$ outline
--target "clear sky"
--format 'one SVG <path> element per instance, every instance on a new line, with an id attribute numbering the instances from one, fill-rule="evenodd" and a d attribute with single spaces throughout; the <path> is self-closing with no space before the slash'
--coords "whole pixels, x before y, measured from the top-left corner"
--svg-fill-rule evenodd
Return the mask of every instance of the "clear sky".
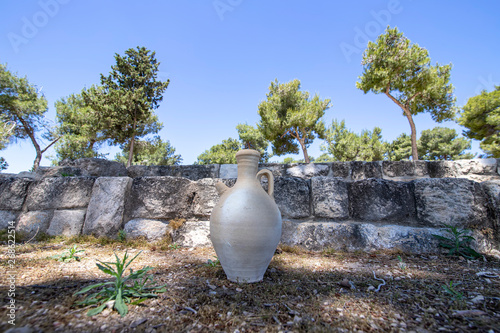
<path id="1" fill-rule="evenodd" d="M 500 83 L 500 67 L 498 63 L 500 51 L 500 1 L 485 1 L 376 0 L 354 1 L 315 1 L 227 0 L 155 1 L 1 0 L 0 5 L 0 63 L 7 63 L 8 69 L 26 77 L 43 92 L 49 103 L 48 119 L 55 120 L 55 101 L 98 83 L 100 75 L 109 73 L 116 52 L 122 55 L 126 49 L 142 46 L 154 51 L 160 63 L 160 79 L 171 79 L 160 107 L 156 111 L 164 127 L 160 133 L 163 140 L 169 140 L 183 158 L 183 164 L 192 164 L 203 151 L 229 137 L 237 138 L 236 124 L 245 122 L 254 126 L 258 121 L 257 105 L 266 98 L 270 82 L 276 78 L 283 83 L 298 78 L 303 90 L 332 100 L 332 108 L 326 111 L 325 120 L 328 126 L 332 119 L 345 120 L 347 127 L 356 132 L 377 126 L 382 128 L 383 139 L 391 141 L 403 132 L 410 133 L 408 122 L 397 106 L 384 95 L 365 94 L 354 86 L 362 72 L 361 57 L 368 41 L 383 33 L 387 25 L 396 26 L 413 42 L 428 49 L 433 64 L 453 64 L 451 80 L 454 86 L 458 106 L 463 106 L 469 98 Z M 31 168 L 36 153 L 29 140 L 11 145 L 0 153 L 11 166 L 4 172 L 15 173 Z M 454 127 L 460 134 L 463 129 L 454 122 L 434 123 L 428 115 L 422 114 L 414 118 L 418 132 L 438 126 Z M 321 140 L 317 140 L 309 149 L 310 156 L 319 157 Z M 41 166 L 49 166 L 51 162 L 46 157 L 54 152 L 50 150 L 44 156 Z M 118 148 L 112 148 L 108 158 L 113 158 Z M 473 152 L 479 152 L 478 143 L 473 141 Z M 285 157 L 274 157 L 273 161 L 281 160 Z"/>

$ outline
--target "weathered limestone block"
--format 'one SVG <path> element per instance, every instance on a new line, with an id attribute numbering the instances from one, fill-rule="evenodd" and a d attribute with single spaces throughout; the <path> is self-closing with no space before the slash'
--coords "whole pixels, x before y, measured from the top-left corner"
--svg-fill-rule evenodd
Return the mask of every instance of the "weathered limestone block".
<path id="1" fill-rule="evenodd" d="M 222 164 L 221 166 L 220 164 L 219 177 L 219 178 L 224 179 L 228 179 L 237 178 L 237 164 Z"/>
<path id="2" fill-rule="evenodd" d="M 438 250 L 438 241 L 432 237 L 432 234 L 441 234 L 440 229 L 430 228 L 418 228 L 405 226 L 391 225 L 387 225 L 379 226 L 367 223 L 345 222 L 298 222 L 284 221 L 281 243 L 287 245 L 298 245 L 316 251 L 328 248 L 344 251 L 353 251 L 357 250 L 368 251 L 373 251 L 383 249 L 400 249 L 408 253 L 415 253 L 434 252 Z"/>
<path id="3" fill-rule="evenodd" d="M 219 178 L 219 164 L 213 164 L 211 165 L 183 165 L 161 166 L 132 166 L 127 169 L 128 171 L 129 177 L 133 178 L 142 177 L 151 177 L 162 176 L 181 177 L 193 180 L 199 180 L 205 178 Z"/>
<path id="4" fill-rule="evenodd" d="M 368 162 L 354 161 L 349 164 L 351 164 L 351 178 L 353 181 L 371 178 L 382 178 L 382 161 L 372 162 Z"/>
<path id="5" fill-rule="evenodd" d="M 349 211 L 348 190 L 347 183 L 340 178 L 322 177 L 313 177 L 311 180 L 313 214 L 315 218 L 326 218 L 340 220 L 344 220 L 349 218 Z"/>
<path id="6" fill-rule="evenodd" d="M 126 198 L 132 183 L 132 179 L 128 177 L 100 177 L 96 181 L 92 190 L 92 197 L 89 203 L 83 229 L 83 234 L 101 236 L 116 237 L 118 232 L 122 227 L 123 223 L 125 206 L 125 198 Z"/>
<path id="7" fill-rule="evenodd" d="M 127 170 L 123 164 L 118 162 L 104 159 L 94 158 L 79 158 L 81 159 L 72 160 L 66 159 L 60 162 L 58 166 L 67 166 L 74 167 L 82 169 L 84 174 L 95 177 L 122 177 L 127 176 Z"/>
<path id="8" fill-rule="evenodd" d="M 47 233 L 54 236 L 59 235 L 67 236 L 68 237 L 80 235 L 81 233 L 85 218 L 86 209 L 80 209 L 76 210 L 58 210 L 54 211 Z"/>
<path id="9" fill-rule="evenodd" d="M 145 237 L 149 241 L 153 241 L 161 239 L 170 233 L 171 228 L 167 225 L 169 224 L 158 220 L 144 219 L 138 218 L 140 219 L 134 219 L 129 221 L 125 224 L 124 229 L 127 238 L 132 238 Z"/>
<path id="10" fill-rule="evenodd" d="M 330 173 L 330 165 L 323 163 L 309 163 L 307 164 L 292 164 L 286 168 L 286 175 L 289 177 L 294 177 L 306 179 L 309 179 L 313 177 L 326 176 Z"/>
<path id="11" fill-rule="evenodd" d="M 0 230 L 3 230 L 8 228 L 9 224 L 9 222 L 14 221 L 16 221 L 17 218 L 20 213 L 19 211 L 12 211 L 4 210 L 0 210 Z"/>
<path id="12" fill-rule="evenodd" d="M 350 179 L 351 175 L 351 163 L 349 162 L 331 162 L 331 166 L 332 174 L 333 177 L 339 177 L 345 179 Z"/>
<path id="13" fill-rule="evenodd" d="M 33 183 L 26 198 L 27 208 L 29 211 L 38 210 L 63 209 L 86 208 L 89 203 L 95 178 L 91 177 L 59 177 L 55 178 L 47 178 Z"/>
<path id="14" fill-rule="evenodd" d="M 420 178 L 429 178 L 428 165 L 427 161 L 383 161 L 382 164 L 383 178 L 398 181 L 408 181 Z"/>
<path id="15" fill-rule="evenodd" d="M 484 227 L 491 227 L 491 222 L 488 221 L 487 196 L 484 190 L 479 183 L 466 179 L 456 178 L 445 178 L 443 179 L 421 179 L 413 181 L 415 188 L 414 192 L 417 212 L 417 218 L 419 222 L 431 227 L 440 227 L 444 224 L 465 228 Z"/>
<path id="16" fill-rule="evenodd" d="M 78 177 L 91 176 L 86 170 L 76 167 L 72 166 L 58 166 L 54 167 L 39 167 L 36 171 L 35 176 L 38 181 L 44 178 L 53 177 L 74 177 L 74 176 Z"/>
<path id="17" fill-rule="evenodd" d="M 21 214 L 18 221 L 16 225 L 16 231 L 18 232 L 25 233 L 28 237 L 32 237 L 38 233 L 38 234 L 47 232 L 53 215 L 53 211 L 30 211 Z"/>
<path id="18" fill-rule="evenodd" d="M 385 221 L 415 224 L 416 220 L 415 200 L 413 193 L 413 184 L 404 182 L 396 182 L 388 180 L 372 178 L 351 183 L 349 187 L 349 196 L 350 214 L 353 219 L 359 221 Z"/>
<path id="19" fill-rule="evenodd" d="M 500 180 L 496 180 L 492 181 L 487 181 L 480 184 L 484 189 L 487 196 L 490 209 L 493 227 L 493 237 L 498 243 L 500 246 Z"/>
<path id="20" fill-rule="evenodd" d="M 311 216 L 310 205 L 310 181 L 298 178 L 280 177 L 275 178 L 274 193 L 275 201 L 278 206 L 283 217 L 295 219 L 305 218 Z"/>
<path id="21" fill-rule="evenodd" d="M 127 202 L 127 209 L 126 216 L 130 219 L 140 218 L 165 220 L 182 217 L 186 218 L 190 216 L 191 212 L 191 207 L 196 195 L 196 191 L 191 185 L 193 182 L 185 178 L 173 177 L 164 176 L 166 177 L 142 177 L 134 179 Z"/>
<path id="22" fill-rule="evenodd" d="M 488 180 L 498 178 L 498 174 L 497 173 L 498 167 L 496 159 L 475 159 L 471 160 L 445 161 L 428 161 L 429 173 L 432 178 L 443 178 L 447 177 L 456 178 L 465 178 L 478 181 L 483 180 Z"/>
<path id="23" fill-rule="evenodd" d="M 216 189 L 215 185 L 216 181 L 213 179 L 207 179 L 209 178 L 199 180 L 190 184 L 191 193 L 195 193 L 194 194 L 191 205 L 188 209 L 193 216 L 197 218 L 209 218 L 213 209 L 217 203 L 219 199 L 219 195 Z"/>
<path id="24" fill-rule="evenodd" d="M 5 210 L 20 211 L 22 208 L 25 198 L 26 198 L 29 185 L 33 182 L 32 180 L 23 178 L 0 178 L 0 210 Z"/>
<path id="25" fill-rule="evenodd" d="M 459 160 L 455 161 L 455 165 L 461 175 L 471 175 L 498 176 L 497 170 L 498 166 L 497 164 L 497 160 L 493 158 L 487 159 L 481 159 L 463 160 Z"/>
<path id="26" fill-rule="evenodd" d="M 172 242 L 184 247 L 201 247 L 212 246 L 212 243 L 210 239 L 210 221 L 186 221 L 180 228 L 172 231 Z"/>
<path id="27" fill-rule="evenodd" d="M 259 166 L 259 170 L 263 169 L 267 169 L 270 170 L 275 178 L 279 177 L 283 177 L 286 176 L 286 166 L 285 164 L 275 163 L 260 163 Z"/>

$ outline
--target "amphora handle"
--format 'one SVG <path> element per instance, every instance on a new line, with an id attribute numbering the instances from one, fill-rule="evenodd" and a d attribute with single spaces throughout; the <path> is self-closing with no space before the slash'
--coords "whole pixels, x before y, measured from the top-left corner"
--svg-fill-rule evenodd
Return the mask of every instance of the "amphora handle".
<path id="1" fill-rule="evenodd" d="M 274 199 L 274 179 L 273 175 L 271 171 L 266 169 L 263 169 L 259 171 L 256 176 L 260 183 L 262 176 L 265 176 L 268 180 L 268 195 L 272 198 Z"/>

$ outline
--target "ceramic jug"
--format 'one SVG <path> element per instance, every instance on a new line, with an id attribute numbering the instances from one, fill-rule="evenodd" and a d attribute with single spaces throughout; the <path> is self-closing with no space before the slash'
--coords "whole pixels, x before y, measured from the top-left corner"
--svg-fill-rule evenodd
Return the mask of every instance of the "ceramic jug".
<path id="1" fill-rule="evenodd" d="M 250 283 L 262 280 L 265 272 L 273 256 L 281 237 L 281 231 L 282 223 L 281 214 L 274 200 L 273 194 L 274 186 L 274 179 L 272 173 L 265 169 L 258 171 L 258 163 L 261 155 L 257 150 L 245 149 L 236 153 L 238 173 L 235 185 L 230 188 L 220 182 L 215 185 L 221 197 L 218 203 L 213 209 L 210 220 L 210 237 L 219 260 L 229 280 L 235 282 L 243 282 Z M 268 188 L 267 192 L 262 188 L 260 180 L 263 175 L 268 178 Z"/>

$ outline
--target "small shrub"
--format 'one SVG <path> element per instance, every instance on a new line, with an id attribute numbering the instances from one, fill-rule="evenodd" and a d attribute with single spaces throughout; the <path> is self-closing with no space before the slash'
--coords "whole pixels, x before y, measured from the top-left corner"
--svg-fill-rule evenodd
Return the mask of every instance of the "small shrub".
<path id="1" fill-rule="evenodd" d="M 181 246 L 176 243 L 171 243 L 173 244 L 169 244 L 168 247 L 170 249 L 171 249 L 175 250 L 181 248 L 179 247 Z"/>
<path id="2" fill-rule="evenodd" d="M 120 229 L 122 230 L 119 230 L 117 237 L 118 241 L 122 243 L 126 241 L 127 239 L 126 233 L 124 229 Z"/>
<path id="3" fill-rule="evenodd" d="M 88 311 L 86 316 L 92 316 L 101 313 L 104 309 L 109 301 L 114 301 L 113 308 L 117 310 L 123 318 L 128 312 L 127 303 L 132 304 L 138 304 L 148 298 L 157 297 L 157 293 L 161 293 L 166 291 L 165 286 L 155 286 L 152 275 L 146 276 L 146 273 L 154 268 L 147 266 L 135 272 L 131 268 L 129 276 L 125 277 L 123 275 L 127 268 L 137 257 L 142 251 L 131 259 L 127 261 L 129 257 L 126 251 L 122 260 L 115 254 L 116 262 L 101 262 L 96 264 L 101 271 L 115 277 L 115 281 L 104 282 L 88 286 L 79 291 L 75 295 L 86 293 L 95 288 L 102 288 L 101 290 L 90 295 L 83 301 L 76 303 L 83 306 L 100 304 L 99 306 Z M 135 297 L 136 301 L 132 301 Z"/>
<path id="4" fill-rule="evenodd" d="M 450 281 L 449 285 L 444 284 L 442 287 L 445 292 L 446 293 L 452 296 L 454 300 L 459 300 L 463 299 L 463 294 L 455 290 L 453 285 L 453 281 Z"/>
<path id="5" fill-rule="evenodd" d="M 450 237 L 438 235 L 433 234 L 432 236 L 439 240 L 439 246 L 445 248 L 449 250 L 448 255 L 453 255 L 462 256 L 467 259 L 474 259 L 482 256 L 470 247 L 470 243 L 476 239 L 468 234 L 472 231 L 465 229 L 458 229 L 457 227 L 445 224 L 443 229 Z"/>
<path id="6" fill-rule="evenodd" d="M 65 251 L 61 254 L 52 256 L 51 258 L 62 262 L 68 262 L 72 260 L 80 261 L 80 257 L 75 254 L 79 253 L 85 251 L 81 249 L 77 249 L 77 245 L 75 244 L 70 248 Z"/>
<path id="7" fill-rule="evenodd" d="M 207 264 L 204 264 L 208 267 L 215 267 L 220 266 L 220 262 L 218 258 L 215 256 L 214 255 L 215 260 L 208 259 L 207 262 Z"/>

